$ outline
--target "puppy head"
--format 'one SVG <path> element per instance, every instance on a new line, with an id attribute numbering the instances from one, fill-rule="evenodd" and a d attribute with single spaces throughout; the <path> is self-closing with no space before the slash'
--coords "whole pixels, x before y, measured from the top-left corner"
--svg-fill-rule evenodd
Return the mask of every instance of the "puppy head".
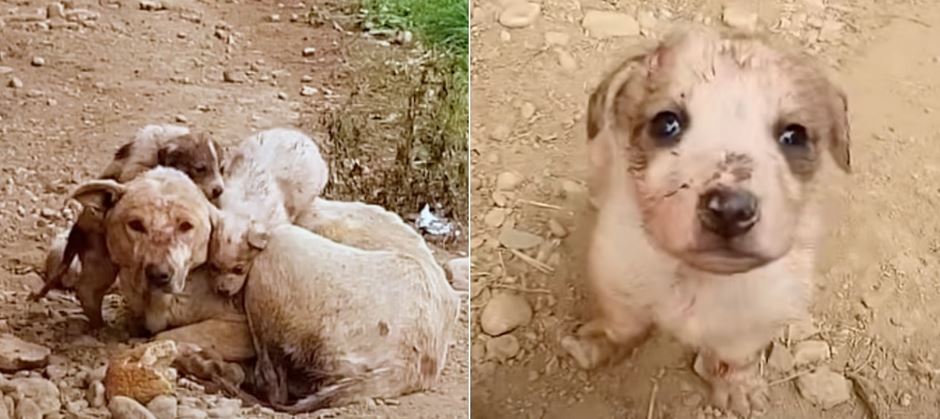
<path id="1" fill-rule="evenodd" d="M 207 135 L 202 133 L 190 133 L 172 138 L 158 150 L 158 162 L 160 166 L 175 168 L 183 172 L 193 180 L 210 200 L 218 198 L 224 190 L 224 184 L 220 168 L 221 162 L 221 149 L 217 143 Z"/>
<path id="2" fill-rule="evenodd" d="M 632 178 L 646 231 L 664 250 L 699 269 L 721 273 L 745 272 L 782 257 L 790 250 L 824 155 L 828 152 L 842 170 L 850 171 L 849 140 L 846 99 L 842 91 L 805 57 L 772 47 L 762 40 L 738 35 L 721 34 L 700 28 L 677 31 L 655 48 L 628 60 L 599 86 L 590 99 L 588 121 L 589 141 L 610 141 L 618 154 L 626 157 L 626 172 L 612 175 Z"/>
<path id="3" fill-rule="evenodd" d="M 248 274 L 251 262 L 258 253 L 266 247 L 270 234 L 264 226 L 242 216 L 227 212 L 221 212 L 217 225 L 212 234 L 210 249 L 209 260 L 215 270 L 214 275 L 218 284 L 243 284 Z"/>
<path id="4" fill-rule="evenodd" d="M 104 214 L 104 222 L 108 248 L 112 259 L 119 267 L 133 271 L 133 280 L 145 285 L 142 289 L 147 287 L 169 293 L 178 293 L 183 291 L 189 271 L 205 262 L 212 226 L 216 217 L 215 210 L 198 188 L 185 174 L 175 169 L 158 167 L 145 173 L 127 184 L 120 184 L 112 180 L 97 180 L 82 184 L 72 196 L 96 214 Z"/>

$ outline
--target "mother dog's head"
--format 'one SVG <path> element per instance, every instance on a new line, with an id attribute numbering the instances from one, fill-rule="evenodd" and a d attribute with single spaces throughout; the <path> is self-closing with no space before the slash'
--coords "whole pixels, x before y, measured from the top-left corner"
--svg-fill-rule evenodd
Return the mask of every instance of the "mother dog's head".
<path id="1" fill-rule="evenodd" d="M 669 253 L 696 268 L 721 274 L 747 271 L 778 259 L 788 253 L 803 222 L 823 155 L 828 152 L 843 171 L 850 169 L 849 132 L 845 94 L 807 57 L 770 46 L 767 42 L 748 36 L 715 32 L 699 28 L 686 28 L 670 35 L 656 47 L 628 59 L 597 88 L 589 101 L 588 132 L 592 148 L 606 140 L 625 160 L 626 173 L 615 173 L 610 176 L 629 176 L 636 188 L 645 228 L 656 243 Z"/>
<path id="2" fill-rule="evenodd" d="M 113 262 L 123 270 L 130 270 L 132 279 L 139 285 L 171 293 L 183 292 L 189 270 L 205 263 L 212 226 L 217 216 L 215 208 L 188 176 L 175 169 L 157 167 L 123 185 L 112 180 L 95 180 L 82 184 L 72 196 L 104 220 L 108 248 Z"/>

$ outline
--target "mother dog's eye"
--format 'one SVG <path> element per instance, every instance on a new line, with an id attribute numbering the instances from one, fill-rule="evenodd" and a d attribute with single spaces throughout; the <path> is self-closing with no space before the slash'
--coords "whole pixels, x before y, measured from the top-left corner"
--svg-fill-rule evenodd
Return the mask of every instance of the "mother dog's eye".
<path id="1" fill-rule="evenodd" d="M 245 269 L 243 265 L 238 265 L 234 267 L 233 266 L 232 272 L 233 274 L 238 275 L 242 275 L 245 273 Z"/>
<path id="2" fill-rule="evenodd" d="M 184 233 L 189 231 L 193 229 L 194 225 L 187 221 L 183 221 L 178 227 L 179 231 L 183 232 Z"/>
<path id="3" fill-rule="evenodd" d="M 790 124 L 785 127 L 778 137 L 778 143 L 783 146 L 794 147 L 805 147 L 808 143 L 808 135 L 805 127 L 798 124 Z"/>
<path id="4" fill-rule="evenodd" d="M 146 229 L 144 225 L 141 220 L 134 219 L 136 220 L 132 220 L 127 224 L 130 229 L 137 232 L 142 233 L 146 233 Z"/>
<path id="5" fill-rule="evenodd" d="M 671 145 L 677 142 L 679 137 L 683 130 L 684 126 L 684 122 L 678 114 L 670 111 L 664 111 L 655 115 L 650 122 L 648 128 L 650 136 L 664 145 Z"/>

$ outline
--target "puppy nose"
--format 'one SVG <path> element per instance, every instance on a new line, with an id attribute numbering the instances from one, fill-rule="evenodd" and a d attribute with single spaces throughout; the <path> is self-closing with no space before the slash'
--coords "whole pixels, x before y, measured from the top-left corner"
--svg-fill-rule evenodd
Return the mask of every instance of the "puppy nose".
<path id="1" fill-rule="evenodd" d="M 739 236 L 749 231 L 757 222 L 759 218 L 758 198 L 749 192 L 741 189 L 717 188 L 709 191 L 700 197 L 698 214 L 701 222 L 705 228 L 723 237 L 728 238 Z"/>
<path id="2" fill-rule="evenodd" d="M 223 188 L 219 186 L 217 186 L 213 188 L 211 192 L 211 197 L 214 198 L 218 198 L 223 192 Z"/>
<path id="3" fill-rule="evenodd" d="M 170 277 L 169 270 L 156 264 L 149 264 L 145 266 L 145 274 L 148 281 L 151 285 L 159 287 L 166 286 L 170 281 Z"/>

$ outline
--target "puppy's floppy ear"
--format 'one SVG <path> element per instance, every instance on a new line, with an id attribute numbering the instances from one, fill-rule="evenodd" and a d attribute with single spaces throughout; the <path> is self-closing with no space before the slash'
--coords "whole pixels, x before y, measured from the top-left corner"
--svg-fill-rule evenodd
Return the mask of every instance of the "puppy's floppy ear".
<path id="1" fill-rule="evenodd" d="M 171 142 L 158 149 L 157 156 L 157 165 L 165 167 L 176 167 L 180 148 L 179 144 Z"/>
<path id="2" fill-rule="evenodd" d="M 851 160 L 850 145 L 851 141 L 850 128 L 848 117 L 848 103 L 846 94 L 840 87 L 833 86 L 830 93 L 829 105 L 831 109 L 830 114 L 832 119 L 830 122 L 831 125 L 829 150 L 838 167 L 847 173 L 851 173 Z"/>
<path id="3" fill-rule="evenodd" d="M 123 195 L 126 191 L 126 186 L 110 179 L 104 180 L 92 180 L 81 185 L 72 193 L 71 198 L 80 202 L 84 207 L 92 210 L 98 214 L 102 215 L 112 208 Z"/>
<path id="4" fill-rule="evenodd" d="M 252 222 L 249 227 L 248 231 L 246 233 L 246 240 L 250 247 L 256 250 L 262 250 L 266 248 L 270 238 L 270 232 L 263 226 L 257 223 Z"/>

